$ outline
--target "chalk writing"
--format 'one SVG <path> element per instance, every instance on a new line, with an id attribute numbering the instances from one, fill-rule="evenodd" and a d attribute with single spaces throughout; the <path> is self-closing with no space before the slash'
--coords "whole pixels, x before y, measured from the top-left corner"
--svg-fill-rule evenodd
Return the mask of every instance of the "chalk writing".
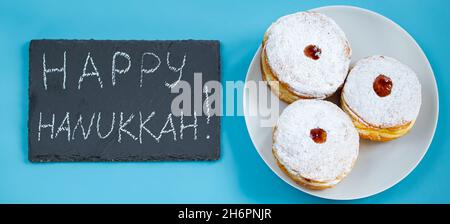
<path id="1" fill-rule="evenodd" d="M 82 88 L 81 87 L 81 84 L 83 81 L 85 77 L 96 76 L 97 76 L 98 81 L 101 89 L 102 87 L 103 89 L 103 83 L 96 67 L 94 63 L 93 59 L 90 54 L 90 52 L 89 52 L 86 59 L 83 70 L 83 72 L 79 79 L 78 85 L 78 89 Z M 86 73 L 88 62 L 90 62 L 92 67 L 94 70 L 93 72 L 87 73 Z"/>
<path id="2" fill-rule="evenodd" d="M 31 40 L 29 54 L 29 117 L 28 122 L 29 160 L 33 162 L 76 161 L 142 161 L 165 160 L 213 160 L 218 159 L 220 148 L 219 134 L 220 118 L 215 112 L 216 100 L 221 100 L 221 94 L 211 82 L 220 83 L 220 50 L 218 41 L 197 41 L 193 40 L 167 41 L 159 40 L 155 41 L 83 40 Z"/>
<path id="3" fill-rule="evenodd" d="M 48 69 L 46 63 L 46 56 L 44 52 L 42 59 L 43 63 L 43 82 L 45 90 L 47 90 L 47 73 L 62 72 L 63 72 L 63 89 L 66 89 L 66 51 L 64 51 L 63 58 L 63 67 L 59 68 L 54 68 Z"/>
<path id="4" fill-rule="evenodd" d="M 116 73 L 120 74 L 124 74 L 128 72 L 131 66 L 131 59 L 129 55 L 127 53 L 123 52 L 115 52 L 114 56 L 113 54 L 112 65 L 112 85 L 115 86 L 116 82 Z M 128 64 L 126 68 L 124 69 L 117 69 L 116 66 L 116 57 L 119 56 L 124 57 L 127 61 Z"/>

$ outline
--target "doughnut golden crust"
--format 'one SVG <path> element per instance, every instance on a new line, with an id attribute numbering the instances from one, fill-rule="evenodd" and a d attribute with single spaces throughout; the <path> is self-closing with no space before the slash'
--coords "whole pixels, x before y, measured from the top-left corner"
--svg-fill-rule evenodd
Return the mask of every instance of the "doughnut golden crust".
<path id="1" fill-rule="evenodd" d="M 324 99 L 334 94 L 338 89 L 342 87 L 348 72 L 351 54 L 351 48 L 343 32 L 335 22 L 330 18 L 322 14 L 311 12 L 300 12 L 294 14 L 288 15 L 281 18 L 271 25 L 264 35 L 262 43 L 260 58 L 260 63 L 262 75 L 262 79 L 266 81 L 272 92 L 282 100 L 288 104 L 300 99 Z"/>
<path id="2" fill-rule="evenodd" d="M 280 169 L 290 178 L 296 182 L 298 184 L 309 189 L 314 190 L 322 190 L 333 187 L 341 181 L 348 173 L 344 174 L 332 181 L 324 182 L 316 181 L 302 177 L 303 176 L 293 174 L 292 172 L 289 172 L 287 168 L 283 165 L 280 162 L 275 151 L 276 150 L 272 150 L 275 160 Z M 351 169 L 353 169 L 353 167 L 356 161 L 356 158 L 353 162 Z"/>
<path id="3" fill-rule="evenodd" d="M 299 99 L 311 99 L 311 97 L 304 96 L 297 94 L 291 90 L 290 89 L 289 85 L 278 80 L 278 79 L 274 74 L 267 60 L 264 45 L 264 40 L 262 46 L 261 58 L 261 62 L 260 62 L 262 74 L 262 79 L 267 82 L 272 92 L 276 95 L 283 101 L 289 104 Z M 266 36 L 263 38 L 266 39 Z"/>
<path id="4" fill-rule="evenodd" d="M 375 55 L 359 60 L 351 70 L 348 76 L 340 98 L 341 104 L 341 108 L 349 115 L 361 138 L 383 142 L 393 140 L 405 135 L 412 129 L 419 113 L 421 104 L 421 86 L 416 74 L 412 69 L 393 58 L 380 55 Z"/>
<path id="5" fill-rule="evenodd" d="M 277 164 L 285 174 L 298 184 L 309 189 L 318 190 L 334 187 L 336 185 L 350 173 L 357 159 L 359 148 L 359 138 L 358 133 L 352 123 L 351 119 L 338 107 L 331 102 L 311 99 L 299 100 L 289 105 L 280 116 L 276 126 L 273 128 L 272 139 L 272 153 Z"/>
<path id="6" fill-rule="evenodd" d="M 386 128 L 378 127 L 373 126 L 365 122 L 356 114 L 350 109 L 341 95 L 341 108 L 351 117 L 352 121 L 358 132 L 361 138 L 376 141 L 384 142 L 396 139 L 408 133 L 412 128 L 414 126 L 415 120 L 412 121 L 405 124 Z"/>

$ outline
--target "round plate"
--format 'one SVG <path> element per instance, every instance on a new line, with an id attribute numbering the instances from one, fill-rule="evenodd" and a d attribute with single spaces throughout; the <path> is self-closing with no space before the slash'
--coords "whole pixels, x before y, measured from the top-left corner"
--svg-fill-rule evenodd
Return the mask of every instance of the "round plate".
<path id="1" fill-rule="evenodd" d="M 276 121 L 272 121 L 272 125 L 267 125 L 267 117 L 248 111 L 259 111 L 258 108 L 265 106 L 260 104 L 258 94 L 249 94 L 249 82 L 256 81 L 261 81 L 260 58 L 260 47 L 256 53 L 249 67 L 246 79 L 246 90 L 243 95 L 244 113 L 248 132 L 257 151 L 269 167 L 283 180 L 294 187 L 304 192 L 323 198 L 345 200 L 367 197 L 383 191 L 391 187 L 403 179 L 414 169 L 424 156 L 432 140 L 437 123 L 438 115 L 438 93 L 435 78 L 429 62 L 421 49 L 412 37 L 397 24 L 383 16 L 371 11 L 355 7 L 343 6 L 330 6 L 310 10 L 325 14 L 334 19 L 345 32 L 353 50 L 352 63 L 364 57 L 379 54 L 393 57 L 410 66 L 417 74 L 422 86 L 422 106 L 416 123 L 412 130 L 405 136 L 393 141 L 382 143 L 361 140 L 359 157 L 352 171 L 343 181 L 333 188 L 319 191 L 306 189 L 294 182 L 281 171 L 277 165 L 272 154 L 272 128 Z M 273 114 L 276 118 L 287 105 L 277 99 L 266 85 L 258 85 L 258 92 L 266 93 L 280 105 L 280 111 Z"/>

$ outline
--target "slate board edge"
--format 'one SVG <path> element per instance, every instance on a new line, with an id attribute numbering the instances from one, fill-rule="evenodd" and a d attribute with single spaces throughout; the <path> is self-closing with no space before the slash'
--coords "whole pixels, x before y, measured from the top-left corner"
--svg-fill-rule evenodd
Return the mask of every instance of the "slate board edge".
<path id="1" fill-rule="evenodd" d="M 217 154 L 212 156 L 198 156 L 193 158 L 192 154 L 188 157 L 176 155 L 164 155 L 165 159 L 158 157 L 142 159 L 119 158 L 114 160 L 98 157 L 84 157 L 83 160 L 79 160 L 69 159 L 70 157 L 51 155 L 30 155 L 30 137 L 27 133 L 28 147 L 27 153 L 28 161 L 34 163 L 42 163 L 65 162 L 74 162 L 78 163 L 89 162 L 157 162 L 168 161 L 166 162 L 175 161 L 216 161 L 220 159 L 221 151 L 221 131 L 222 121 L 221 116 L 219 116 L 218 129 L 219 134 L 218 145 Z M 109 41 L 113 42 L 120 41 L 118 42 L 136 41 L 169 42 L 185 42 L 189 41 L 208 42 L 217 44 L 219 53 L 218 56 L 218 67 L 219 75 L 218 73 L 219 82 L 222 83 L 221 62 L 222 64 L 221 51 L 221 44 L 220 40 L 206 40 L 194 39 L 172 40 L 147 40 L 143 39 L 139 40 L 134 39 L 126 40 L 86 39 L 33 39 L 29 41 L 28 54 L 28 98 L 27 96 L 28 106 L 27 129 L 30 129 L 30 117 L 31 113 L 30 106 L 31 91 L 30 86 L 31 81 L 30 70 L 31 59 L 30 57 L 32 48 L 31 47 L 33 42 L 46 41 Z M 168 158 L 172 158 L 169 161 Z"/>

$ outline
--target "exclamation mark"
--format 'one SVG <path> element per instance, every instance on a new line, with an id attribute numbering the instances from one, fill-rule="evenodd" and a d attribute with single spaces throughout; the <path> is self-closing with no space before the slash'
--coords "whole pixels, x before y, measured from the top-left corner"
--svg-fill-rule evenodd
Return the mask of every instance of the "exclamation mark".
<path id="1" fill-rule="evenodd" d="M 210 111 L 209 97 L 208 92 L 208 88 L 205 84 L 204 88 L 205 98 L 206 110 L 205 112 L 207 116 L 207 120 L 206 122 L 209 126 L 210 120 L 210 116 L 211 118 Z M 207 134 L 206 139 L 210 139 L 210 135 L 208 135 Z"/>

